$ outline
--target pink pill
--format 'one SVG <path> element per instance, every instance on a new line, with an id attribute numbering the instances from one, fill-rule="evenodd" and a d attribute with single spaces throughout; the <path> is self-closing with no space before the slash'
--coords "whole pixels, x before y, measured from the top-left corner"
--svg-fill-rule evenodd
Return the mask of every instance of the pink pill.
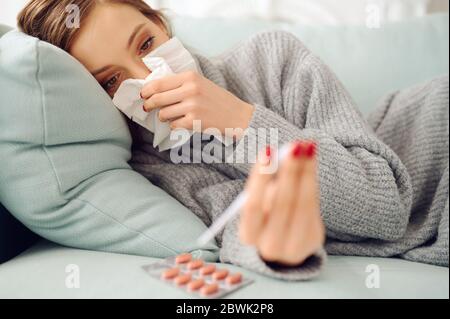
<path id="1" fill-rule="evenodd" d="M 209 264 L 211 265 L 207 265 L 200 269 L 200 274 L 203 276 L 209 275 L 213 273 L 216 269 L 215 265 Z"/>
<path id="2" fill-rule="evenodd" d="M 189 274 L 184 274 L 176 277 L 174 281 L 177 285 L 181 286 L 187 284 L 191 279 L 191 275 Z"/>
<path id="3" fill-rule="evenodd" d="M 229 272 L 227 272 L 229 271 L 224 269 L 222 270 L 218 270 L 214 273 L 213 274 L 212 276 L 214 280 L 222 280 L 227 277 Z"/>
<path id="4" fill-rule="evenodd" d="M 162 274 L 162 278 L 165 279 L 172 279 L 176 277 L 179 273 L 180 272 L 179 268 L 172 268 L 165 270 Z"/>
<path id="5" fill-rule="evenodd" d="M 188 253 L 178 255 L 175 259 L 175 262 L 178 264 L 182 264 L 187 263 L 192 260 L 192 255 Z"/>
<path id="6" fill-rule="evenodd" d="M 200 293 L 205 296 L 208 296 L 213 294 L 219 291 L 219 287 L 217 283 L 215 283 L 207 285 L 202 288 L 201 287 Z"/>
<path id="7" fill-rule="evenodd" d="M 202 267 L 204 263 L 203 262 L 202 260 L 196 259 L 191 261 L 187 264 L 187 268 L 191 270 L 194 270 Z"/>
<path id="8" fill-rule="evenodd" d="M 226 282 L 231 285 L 233 285 L 238 284 L 242 282 L 242 275 L 240 273 L 236 273 L 234 274 L 233 274 L 228 277 L 227 276 Z"/>
<path id="9" fill-rule="evenodd" d="M 188 285 L 188 290 L 193 291 L 195 291 L 199 289 L 205 285 L 205 281 L 202 279 L 196 279 L 198 280 L 191 281 Z"/>

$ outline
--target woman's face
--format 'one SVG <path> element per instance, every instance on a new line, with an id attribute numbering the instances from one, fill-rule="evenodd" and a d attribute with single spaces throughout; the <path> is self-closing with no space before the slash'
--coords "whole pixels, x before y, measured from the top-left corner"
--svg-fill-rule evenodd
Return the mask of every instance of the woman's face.
<path id="1" fill-rule="evenodd" d="M 106 3 L 97 5 L 84 21 L 68 52 L 84 65 L 93 75 L 108 94 L 112 97 L 124 80 L 131 78 L 144 79 L 151 73 L 141 59 L 160 45 L 169 40 L 169 36 L 164 28 L 156 24 L 136 9 L 127 5 Z"/>

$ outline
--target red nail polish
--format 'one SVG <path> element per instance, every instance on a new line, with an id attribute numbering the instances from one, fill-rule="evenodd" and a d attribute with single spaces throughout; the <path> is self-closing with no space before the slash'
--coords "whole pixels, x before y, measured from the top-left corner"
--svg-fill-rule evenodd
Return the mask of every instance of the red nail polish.
<path id="1" fill-rule="evenodd" d="M 313 158 L 315 156 L 316 152 L 316 144 L 313 142 L 310 143 L 309 142 L 306 148 L 306 156 L 309 158 Z"/>
<path id="2" fill-rule="evenodd" d="M 143 105 L 143 111 L 146 112 L 148 111 L 145 109 L 145 105 Z"/>
<path id="3" fill-rule="evenodd" d="M 301 142 L 297 142 L 294 147 L 292 151 L 292 154 L 294 158 L 300 158 L 304 152 L 302 143 Z"/>
<path id="4" fill-rule="evenodd" d="M 266 157 L 268 158 L 272 157 L 271 156 L 272 151 L 270 146 L 266 146 Z"/>
<path id="5" fill-rule="evenodd" d="M 143 99 L 144 99 L 142 95 L 142 92 L 140 92 L 140 98 Z"/>

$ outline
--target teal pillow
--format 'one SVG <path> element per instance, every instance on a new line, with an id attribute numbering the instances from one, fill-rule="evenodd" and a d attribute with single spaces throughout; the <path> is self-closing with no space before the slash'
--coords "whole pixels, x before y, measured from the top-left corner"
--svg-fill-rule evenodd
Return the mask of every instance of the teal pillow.
<path id="1" fill-rule="evenodd" d="M 327 27 L 305 26 L 300 22 L 296 24 L 266 21 L 255 19 L 232 19 L 175 17 L 171 20 L 176 35 L 189 45 L 210 56 L 215 56 L 230 48 L 258 32 L 271 29 L 279 29 L 291 32 L 299 38 L 333 70 L 349 91 L 364 114 L 370 113 L 374 108 L 381 97 L 394 90 L 405 88 L 420 82 L 448 73 L 449 65 L 449 14 L 436 14 L 420 18 L 416 18 L 396 23 L 383 24 L 380 29 L 370 29 L 363 26 L 339 26 Z"/>
<path id="2" fill-rule="evenodd" d="M 81 64 L 63 50 L 17 31 L 10 31 L 0 39 L 0 164 L 0 202 L 21 222 L 40 236 L 63 245 L 87 249 L 159 257 L 164 257 L 185 251 L 189 251 L 208 260 L 216 260 L 218 256 L 218 246 L 213 242 L 202 249 L 196 245 L 196 238 L 207 228 L 196 216 L 174 199 L 130 168 L 128 162 L 131 157 L 131 139 L 126 120 L 113 105 L 110 98 Z"/>
<path id="3" fill-rule="evenodd" d="M 7 261 L 19 254 L 37 241 L 37 236 L 35 235 L 14 218 L 0 203 L 0 263 Z M 12 29 L 8 26 L 0 24 L 0 37 Z"/>

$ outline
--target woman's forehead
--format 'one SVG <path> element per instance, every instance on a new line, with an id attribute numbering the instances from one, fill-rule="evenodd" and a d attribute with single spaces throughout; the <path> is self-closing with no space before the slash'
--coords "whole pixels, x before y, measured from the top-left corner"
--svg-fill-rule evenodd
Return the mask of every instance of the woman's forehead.
<path id="1" fill-rule="evenodd" d="M 87 69 L 91 71 L 95 69 L 106 60 L 108 60 L 108 55 L 120 55 L 120 52 L 125 51 L 130 35 L 138 24 L 145 22 L 149 22 L 147 18 L 134 8 L 121 4 L 100 4 L 95 6 L 88 16 L 83 22 L 79 31 L 73 41 L 69 53 L 79 60 Z"/>

